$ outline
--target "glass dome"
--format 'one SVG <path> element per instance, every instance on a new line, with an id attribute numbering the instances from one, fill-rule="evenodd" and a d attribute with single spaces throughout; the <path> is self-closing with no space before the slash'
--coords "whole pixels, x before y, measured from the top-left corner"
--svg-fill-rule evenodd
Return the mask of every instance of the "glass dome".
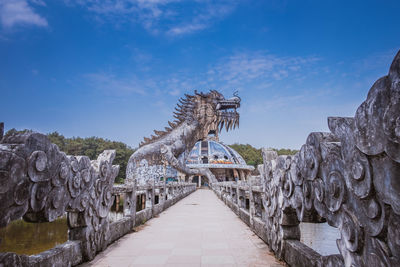
<path id="1" fill-rule="evenodd" d="M 225 168 L 250 169 L 248 170 L 255 169 L 251 166 L 248 166 L 245 161 L 236 151 L 229 147 L 219 142 L 209 140 L 199 141 L 195 144 L 188 157 L 186 163 L 191 167 Z"/>

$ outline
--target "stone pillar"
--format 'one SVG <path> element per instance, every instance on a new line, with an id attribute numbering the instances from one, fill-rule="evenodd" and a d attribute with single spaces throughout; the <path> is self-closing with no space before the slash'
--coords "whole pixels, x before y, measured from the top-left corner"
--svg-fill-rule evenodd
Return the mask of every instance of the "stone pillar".
<path id="1" fill-rule="evenodd" d="M 241 208 L 240 197 L 239 199 L 240 195 L 239 182 L 237 182 L 236 185 L 236 202 L 237 208 L 236 212 L 239 216 L 240 212 L 240 206 Z"/>
<path id="2" fill-rule="evenodd" d="M 148 188 L 146 190 L 146 201 L 145 208 L 148 209 L 146 208 L 151 208 L 151 210 L 154 204 L 154 184 L 151 185 L 148 185 Z"/>
<path id="3" fill-rule="evenodd" d="M 155 179 L 153 179 L 153 182 L 151 188 L 152 188 L 151 193 L 151 204 L 152 216 L 154 216 L 154 212 L 155 198 Z"/>
<path id="4" fill-rule="evenodd" d="M 248 185 L 249 183 L 249 210 L 250 222 L 251 228 L 253 228 L 254 222 L 255 210 L 255 206 L 254 197 L 252 189 L 253 179 L 250 179 Z"/>
<path id="5" fill-rule="evenodd" d="M 198 176 L 198 186 L 200 189 L 201 185 L 201 176 Z"/>
<path id="6" fill-rule="evenodd" d="M 132 183 L 132 191 L 130 192 L 126 192 L 125 194 L 125 198 L 123 206 L 123 212 L 125 217 L 130 217 L 132 224 L 131 228 L 132 227 L 135 225 L 136 211 L 137 202 L 136 193 L 137 183 L 135 178 L 133 185 Z"/>
<path id="7" fill-rule="evenodd" d="M 160 203 L 163 203 L 163 206 L 165 202 L 167 197 L 167 177 L 166 179 L 167 167 L 166 169 L 167 164 L 168 163 L 164 162 L 164 174 L 163 189 L 162 188 L 163 192 L 163 194 L 159 197 L 162 197 L 162 201 L 161 199 Z"/>

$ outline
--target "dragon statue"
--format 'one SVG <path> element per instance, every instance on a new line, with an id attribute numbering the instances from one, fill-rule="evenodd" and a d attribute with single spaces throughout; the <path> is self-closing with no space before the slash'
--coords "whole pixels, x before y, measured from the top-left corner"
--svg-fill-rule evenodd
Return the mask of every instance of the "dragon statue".
<path id="1" fill-rule="evenodd" d="M 140 185 L 147 182 L 152 178 L 143 174 L 142 170 L 154 166 L 162 166 L 166 164 L 187 175 L 199 175 L 206 176 L 211 184 L 217 180 L 208 168 L 199 169 L 191 169 L 185 165 L 186 159 L 189 153 L 197 141 L 205 139 L 211 130 L 221 131 L 225 125 L 226 131 L 239 126 L 239 113 L 235 110 L 240 107 L 241 98 L 235 93 L 233 98 L 225 99 L 223 95 L 215 90 L 206 93 L 198 93 L 196 90 L 194 95 L 186 95 L 180 99 L 175 109 L 174 116 L 176 120 L 173 122 L 168 122 L 169 126 L 165 128 L 165 131 L 159 131 L 155 130 L 155 135 L 150 138 L 145 138 L 136 151 L 131 156 L 128 162 L 126 174 L 126 183 L 130 183 L 137 181 Z"/>

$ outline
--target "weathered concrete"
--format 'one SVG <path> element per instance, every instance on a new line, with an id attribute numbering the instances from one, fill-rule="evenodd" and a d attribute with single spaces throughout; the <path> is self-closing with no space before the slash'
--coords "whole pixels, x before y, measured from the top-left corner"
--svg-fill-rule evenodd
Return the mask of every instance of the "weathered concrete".
<path id="1" fill-rule="evenodd" d="M 145 138 L 138 149 L 132 154 L 128 162 L 126 172 L 127 182 L 136 180 L 140 184 L 155 180 L 166 176 L 162 171 L 164 164 L 168 163 L 168 165 L 187 175 L 202 175 L 207 177 L 210 183 L 217 181 L 213 173 L 207 168 L 189 168 L 186 164 L 186 160 L 188 155 L 198 140 L 204 140 L 208 135 L 211 130 L 218 130 L 219 125 L 221 130 L 225 123 L 225 126 L 227 131 L 239 125 L 239 113 L 235 110 L 240 107 L 240 98 L 236 96 L 226 100 L 223 95 L 213 89 L 207 94 L 195 92 L 195 95 L 187 95 L 179 100 L 180 102 L 175 109 L 174 116 L 177 120 L 172 123 L 168 121 L 169 127 L 165 127 L 165 131 L 154 131 L 155 135 L 150 138 Z M 183 155 L 182 161 L 178 158 Z"/>
<path id="2" fill-rule="evenodd" d="M 235 214 L 219 201 L 211 190 L 200 189 L 160 214 L 159 217 L 148 222 L 136 232 L 124 236 L 99 255 L 92 261 L 81 266 L 138 266 L 148 264 L 155 266 L 258 266 L 283 266 L 282 262 L 277 261 L 264 242 L 251 231 Z"/>
<path id="3" fill-rule="evenodd" d="M 264 240 L 279 259 L 285 259 L 289 264 L 299 266 L 400 266 L 400 57 L 400 51 L 392 63 L 388 75 L 381 78 L 372 86 L 365 101 L 361 104 L 353 118 L 332 117 L 328 119 L 329 133 L 311 133 L 298 154 L 291 156 L 278 156 L 275 151 L 263 150 L 264 163 L 259 169 L 261 174 L 260 181 L 213 183 L 212 186 L 218 196 L 256 233 Z M 43 135 L 37 133 L 10 131 L 3 137 L 4 125 L 0 123 L 0 227 L 4 227 L 11 221 L 22 217 L 29 222 L 53 221 L 67 211 L 70 241 L 49 251 L 30 257 L 8 253 L 0 253 L 0 265 L 22 266 L 35 264 L 49 266 L 61 264 L 72 265 L 81 260 L 90 260 L 110 243 L 130 231 L 134 225 L 147 221 L 194 190 L 195 184 L 155 184 L 155 180 L 136 172 L 142 166 L 163 164 L 164 171 L 167 164 L 187 174 L 195 174 L 177 159 L 178 155 L 186 155 L 194 143 L 208 134 L 211 126 L 225 123 L 227 130 L 238 122 L 238 113 L 226 110 L 239 108 L 241 98 L 235 97 L 226 100 L 215 90 L 206 95 L 186 96 L 176 114 L 178 121 L 163 133 L 155 131 L 157 137 L 150 139 L 132 155 L 127 168 L 128 183 L 119 187 L 112 185 L 120 167 L 111 164 L 116 151 L 105 151 L 93 162 L 87 157 L 68 156 L 62 152 Z M 154 232 L 167 231 L 148 240 L 142 240 L 145 248 L 133 243 L 145 254 L 136 255 L 135 263 L 146 263 L 155 259 L 162 264 L 167 264 L 178 241 L 192 240 L 188 247 L 201 245 L 199 256 L 190 263 L 206 264 L 210 263 L 245 264 L 253 260 L 254 253 L 238 258 L 242 250 L 235 250 L 232 244 L 241 244 L 243 248 L 251 246 L 246 238 L 237 241 L 229 240 L 228 234 L 235 235 L 237 230 L 220 214 L 213 213 L 220 202 L 210 203 L 205 199 L 173 218 L 171 224 L 161 225 Z M 323 256 L 306 247 L 300 241 L 299 222 L 325 222 L 339 229 L 341 235 L 336 244 L 341 254 Z M 124 194 L 124 220 L 109 224 L 108 216 L 115 195 Z M 142 210 L 136 215 L 136 199 L 138 192 Z M 146 259 L 146 249 L 152 250 L 156 257 Z M 210 230 L 209 239 L 215 242 L 205 243 L 202 237 Z M 136 193 L 136 179 L 141 182 L 153 180 L 152 184 L 143 182 Z M 207 250 L 216 253 L 216 258 L 202 253 Z M 154 249 L 168 250 L 167 254 L 157 253 Z M 204 176 L 210 174 L 209 170 L 203 169 Z M 225 250 L 227 255 L 217 254 Z"/>
<path id="4" fill-rule="evenodd" d="M 261 174 L 260 181 L 261 191 L 250 183 L 216 183 L 212 185 L 217 195 L 233 209 L 241 219 L 251 226 L 253 230 L 265 240 L 278 258 L 283 259 L 290 265 L 299 266 L 400 266 L 400 105 L 400 50 L 396 56 L 389 70 L 389 74 L 377 80 L 371 88 L 366 99 L 359 107 L 354 117 L 349 118 L 337 117 L 328 118 L 329 133 L 318 132 L 310 133 L 305 143 L 297 154 L 289 156 L 278 156 L 276 152 L 268 149 L 263 149 L 263 164 L 259 169 Z M 323 256 L 299 242 L 301 233 L 299 227 L 300 222 L 320 223 L 325 221 L 340 231 L 340 237 L 336 243 L 340 254 Z M 250 203 L 249 218 L 246 215 L 243 204 L 247 197 Z M 258 216 L 262 222 L 261 226 L 254 222 Z"/>
<path id="5" fill-rule="evenodd" d="M 107 150 L 100 154 L 97 160 L 91 160 L 85 156 L 68 156 L 64 153 L 44 135 L 39 133 L 10 131 L 0 141 L 0 227 L 6 226 L 9 222 L 20 218 L 33 223 L 48 221 L 50 222 L 67 213 L 69 232 L 69 241 L 45 252 L 32 256 L 18 255 L 14 253 L 0 253 L 0 266 L 69 266 L 93 259 L 97 252 L 102 251 L 111 243 L 132 230 L 135 225 L 144 221 L 136 220 L 136 193 L 146 195 L 146 204 L 141 214 L 145 214 L 143 220 L 148 220 L 197 189 L 196 185 L 188 183 L 171 183 L 167 185 L 163 183 L 155 183 L 142 185 L 137 188 L 135 183 L 120 185 L 114 185 L 114 180 L 118 173 L 120 167 L 112 164 L 115 154 L 114 150 Z M 110 224 L 108 217 L 115 196 L 124 194 L 123 213 L 123 219 Z M 154 203 L 157 194 L 159 203 Z"/>

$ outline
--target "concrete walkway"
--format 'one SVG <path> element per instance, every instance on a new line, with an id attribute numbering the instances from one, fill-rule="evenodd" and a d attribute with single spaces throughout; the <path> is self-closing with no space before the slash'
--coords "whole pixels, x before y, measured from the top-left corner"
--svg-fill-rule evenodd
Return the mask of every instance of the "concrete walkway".
<path id="1" fill-rule="evenodd" d="M 112 244 L 107 250 L 100 254 L 91 262 L 82 266 L 115 266 L 119 267 L 128 266 L 249 266 L 283 266 L 283 263 L 276 260 L 263 241 L 259 238 L 227 207 L 219 200 L 211 190 L 201 189 L 195 192 L 160 214 L 158 218 L 154 218 L 139 228 L 137 232 L 129 234 Z"/>

